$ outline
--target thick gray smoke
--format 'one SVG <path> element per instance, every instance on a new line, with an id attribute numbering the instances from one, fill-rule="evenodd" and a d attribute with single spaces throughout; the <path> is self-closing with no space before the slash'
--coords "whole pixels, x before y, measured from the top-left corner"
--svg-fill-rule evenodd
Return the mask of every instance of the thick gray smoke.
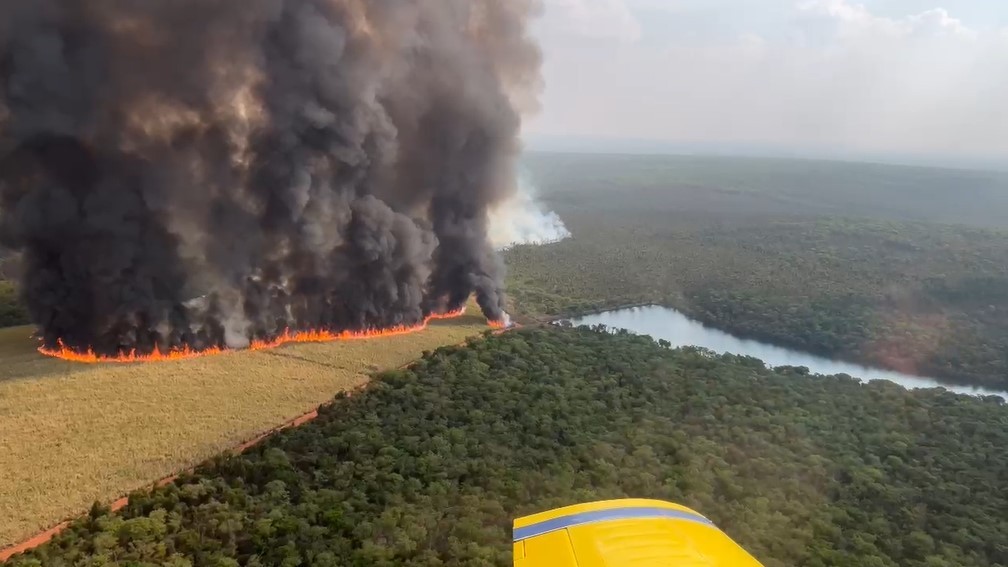
<path id="1" fill-rule="evenodd" d="M 61 338 L 69 347 L 111 354 L 137 349 L 247 345 L 251 339 L 272 337 L 287 328 L 358 329 L 416 323 L 427 314 L 457 308 L 474 292 L 488 319 L 504 319 L 503 268 L 487 236 L 488 211 L 513 193 L 520 118 L 514 101 L 530 99 L 539 80 L 539 53 L 525 29 L 536 0 L 13 0 L 0 2 L 0 227 L 4 244 L 24 252 L 24 297 L 49 346 Z"/>

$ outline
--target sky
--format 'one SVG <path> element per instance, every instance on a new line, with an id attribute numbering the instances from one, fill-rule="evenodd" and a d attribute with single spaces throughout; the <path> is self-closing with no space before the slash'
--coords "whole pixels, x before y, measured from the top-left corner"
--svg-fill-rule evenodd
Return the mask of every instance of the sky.
<path id="1" fill-rule="evenodd" d="M 1008 3 L 1001 0 L 642 0 L 543 0 L 546 9 L 533 28 L 544 54 L 544 84 L 539 111 L 525 120 L 524 137 L 533 148 L 541 141 L 578 139 L 658 141 L 684 147 L 761 148 L 790 152 L 921 155 L 1008 160 Z"/>

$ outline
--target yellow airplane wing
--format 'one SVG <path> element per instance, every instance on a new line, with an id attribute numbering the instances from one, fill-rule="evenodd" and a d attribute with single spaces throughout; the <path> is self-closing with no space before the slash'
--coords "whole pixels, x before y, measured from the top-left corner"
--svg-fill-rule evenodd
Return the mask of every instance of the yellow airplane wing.
<path id="1" fill-rule="evenodd" d="M 715 526 L 711 521 L 689 508 L 668 502 L 640 499 L 624 499 L 575 505 L 516 519 L 513 526 L 514 567 L 621 567 L 625 566 L 724 567 L 761 567 L 760 563 Z"/>

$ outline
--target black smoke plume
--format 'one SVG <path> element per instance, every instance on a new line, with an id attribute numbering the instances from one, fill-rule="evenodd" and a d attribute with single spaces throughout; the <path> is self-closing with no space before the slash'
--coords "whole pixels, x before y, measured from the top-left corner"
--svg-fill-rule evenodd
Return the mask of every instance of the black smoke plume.
<path id="1" fill-rule="evenodd" d="M 487 239 L 488 209 L 512 194 L 520 124 L 516 101 L 531 100 L 538 80 L 540 54 L 526 32 L 536 0 L 5 0 L 0 3 L 0 231 L 3 244 L 23 251 L 23 295 L 46 343 L 108 354 L 183 347 L 243 346 L 290 329 L 351 330 L 418 323 L 426 314 L 456 309 L 474 293 L 488 319 L 505 318 L 501 263 Z"/>

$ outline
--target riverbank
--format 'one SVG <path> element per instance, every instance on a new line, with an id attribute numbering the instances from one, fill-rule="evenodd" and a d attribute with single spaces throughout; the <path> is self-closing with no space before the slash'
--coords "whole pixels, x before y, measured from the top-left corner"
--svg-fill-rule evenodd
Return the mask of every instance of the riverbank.
<path id="1" fill-rule="evenodd" d="M 914 375 L 918 373 L 931 376 L 936 385 L 964 390 L 1008 392 L 1008 381 L 1005 389 L 993 388 L 960 377 L 939 372 L 931 372 L 930 365 L 914 368 L 913 361 L 905 358 L 889 358 L 853 357 L 841 352 L 810 348 L 796 341 L 788 341 L 773 333 L 754 332 L 747 326 L 727 324 L 707 316 L 707 311 L 693 307 L 685 300 L 678 301 L 646 301 L 617 303 L 587 310 L 572 309 L 560 315 L 535 317 L 540 323 L 554 323 L 565 320 L 571 320 L 636 308 L 655 307 L 673 310 L 706 327 L 717 330 L 743 340 L 765 343 L 778 348 L 800 351 L 806 354 L 851 365 L 865 367 L 873 367 L 890 372 Z M 887 364 L 895 359 L 899 364 Z"/>
<path id="2" fill-rule="evenodd" d="M 586 196 L 572 189 L 552 203 L 577 238 L 551 245 L 505 252 L 509 273 L 508 290 L 525 313 L 564 317 L 651 301 L 675 308 L 692 318 L 731 333 L 820 355 L 905 371 L 905 361 L 912 361 L 917 371 L 956 384 L 1008 390 L 1008 258 L 1008 236 L 939 225 L 873 222 L 865 219 L 740 216 L 717 211 L 697 215 L 683 210 L 685 195 L 628 186 L 618 202 L 600 201 L 605 195 Z"/>
<path id="3" fill-rule="evenodd" d="M 607 311 L 575 318 L 562 318 L 555 321 L 569 321 L 574 325 L 604 325 L 613 329 L 626 329 L 632 332 L 666 340 L 674 346 L 699 346 L 720 353 L 726 352 L 753 357 L 763 361 L 771 367 L 787 366 L 808 368 L 813 374 L 834 375 L 846 374 L 866 381 L 877 380 L 888 380 L 908 388 L 944 388 L 957 393 L 980 396 L 999 396 L 1008 400 L 1008 392 L 974 386 L 963 386 L 949 383 L 937 378 L 869 366 L 836 358 L 832 359 L 801 351 L 733 335 L 690 318 L 677 310 L 654 304 L 648 304 Z"/>

